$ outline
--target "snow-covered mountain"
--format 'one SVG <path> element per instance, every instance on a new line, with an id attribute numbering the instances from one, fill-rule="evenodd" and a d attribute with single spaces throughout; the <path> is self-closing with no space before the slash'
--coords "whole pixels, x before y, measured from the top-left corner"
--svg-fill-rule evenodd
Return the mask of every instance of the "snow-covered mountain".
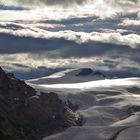
<path id="1" fill-rule="evenodd" d="M 62 84 L 67 83 L 75 83 L 84 82 L 96 80 L 102 80 L 106 78 L 106 76 L 102 73 L 98 71 L 94 71 L 93 69 L 89 68 L 82 68 L 78 69 L 70 69 L 56 73 L 50 76 L 40 78 L 36 79 L 29 80 L 26 82 L 41 84 L 51 84 L 64 83 Z"/>
<path id="2" fill-rule="evenodd" d="M 48 91 L 52 92 L 53 91 L 57 92 L 60 98 L 64 100 L 70 100 L 74 104 L 79 106 L 78 112 L 84 117 L 83 126 L 75 126 L 68 129 L 64 132 L 44 138 L 43 140 L 139 140 L 140 136 L 140 78 L 134 78 L 112 79 L 107 79 L 102 78 L 95 80 L 94 72 L 89 69 L 82 69 L 78 70 L 69 70 L 58 73 L 51 76 L 32 80 L 26 82 L 33 87 L 38 91 L 48 92 Z M 80 83 L 76 78 L 80 79 Z M 84 81 L 83 79 L 87 79 Z M 53 80 L 50 82 L 49 80 Z"/>

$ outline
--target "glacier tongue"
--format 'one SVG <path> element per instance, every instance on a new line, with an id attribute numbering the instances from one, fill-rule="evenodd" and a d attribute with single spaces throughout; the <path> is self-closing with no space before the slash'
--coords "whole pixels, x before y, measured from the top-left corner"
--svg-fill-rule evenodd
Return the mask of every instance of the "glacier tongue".
<path id="1" fill-rule="evenodd" d="M 73 103 L 80 106 L 78 112 L 83 115 L 84 119 L 84 125 L 81 127 L 72 127 L 68 129 L 64 132 L 44 138 L 43 140 L 101 140 L 125 140 L 140 139 L 140 78 L 123 78 L 121 79 L 109 79 L 85 82 L 75 83 L 65 83 L 65 81 L 59 82 L 59 84 L 48 84 L 48 82 L 42 84 L 38 83 L 26 82 L 35 88 L 39 91 L 57 91 L 59 97 L 65 100 L 69 99 Z M 58 78 L 54 78 L 55 81 Z"/>

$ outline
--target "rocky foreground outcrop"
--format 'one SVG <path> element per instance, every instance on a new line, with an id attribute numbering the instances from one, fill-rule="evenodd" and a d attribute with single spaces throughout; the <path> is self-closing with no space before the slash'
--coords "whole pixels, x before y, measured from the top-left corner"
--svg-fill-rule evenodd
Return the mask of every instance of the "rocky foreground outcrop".
<path id="1" fill-rule="evenodd" d="M 22 81 L 19 80 L 15 78 L 13 74 L 6 74 L 0 67 L 0 140 L 40 140 L 44 137 L 64 130 L 69 127 L 73 125 L 81 125 L 82 121 L 80 117 L 75 111 L 77 107 L 77 106 L 72 105 L 70 101 L 66 102 L 61 101 L 55 93 L 42 94 L 41 92 L 39 96 L 34 89 L 27 85 Z"/>

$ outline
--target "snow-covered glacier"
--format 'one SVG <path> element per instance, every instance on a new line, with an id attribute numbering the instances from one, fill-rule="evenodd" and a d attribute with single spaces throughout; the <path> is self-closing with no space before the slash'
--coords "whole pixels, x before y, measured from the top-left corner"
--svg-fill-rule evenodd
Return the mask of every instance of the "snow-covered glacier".
<path id="1" fill-rule="evenodd" d="M 51 76 L 41 78 L 37 79 L 33 79 L 26 82 L 33 87 L 38 91 L 37 93 L 42 91 L 47 93 L 52 91 L 57 93 L 61 99 L 66 100 L 70 100 L 74 104 L 79 106 L 78 112 L 83 116 L 83 126 L 75 126 L 71 127 L 64 132 L 49 136 L 44 138 L 43 140 L 139 140 L 140 138 L 140 78 L 135 77 L 133 78 L 104 78 L 97 78 L 98 76 L 101 77 L 101 75 L 92 75 L 90 72 L 86 75 L 81 75 L 77 77 L 76 73 L 81 71 L 73 70 L 67 70 L 69 71 L 60 72 Z M 74 82 L 78 77 L 78 81 L 86 80 L 84 82 Z M 90 81 L 86 81 L 90 78 Z M 51 78 L 51 84 L 49 82 Z M 60 81 L 57 83 L 54 81 Z M 72 79 L 67 79 L 71 77 Z M 65 82 L 66 79 L 66 84 Z"/>

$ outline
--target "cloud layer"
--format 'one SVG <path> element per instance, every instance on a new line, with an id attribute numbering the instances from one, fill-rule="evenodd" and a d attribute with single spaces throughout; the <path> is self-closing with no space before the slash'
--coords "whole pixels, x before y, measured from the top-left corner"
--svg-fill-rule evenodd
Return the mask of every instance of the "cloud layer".
<path id="1" fill-rule="evenodd" d="M 89 1 L 87 0 L 25 0 L 23 1 L 19 0 L 11 1 L 13 0 L 6 1 L 2 0 L 0 3 L 0 4 L 5 5 L 21 6 L 32 6 L 43 5 L 50 6 L 54 5 L 65 6 L 69 6 L 75 4 L 79 5 L 84 4 L 82 3 Z"/>
<path id="2" fill-rule="evenodd" d="M 107 4 L 116 5 L 120 5 L 124 6 L 129 7 L 137 5 L 139 5 L 140 1 L 139 3 L 139 0 L 122 0 L 124 1 L 120 0 L 97 0 L 99 1 L 95 0 L 52 0 L 54 1 L 50 0 L 23 0 L 25 1 L 15 0 L 16 1 L 9 0 L 7 3 L 5 0 L 1 0 L 1 3 L 5 4 L 12 3 L 27 4 L 34 4 L 43 3 L 47 5 L 52 5 L 61 4 L 59 5 L 63 4 L 61 5 L 66 4 L 67 6 L 67 4 L 71 5 L 72 3 L 81 4 L 84 2 L 88 2 L 95 3 L 95 2 Z"/>
<path id="3" fill-rule="evenodd" d="M 48 6 L 60 6 L 65 8 L 69 8 L 73 9 L 73 7 L 74 5 L 81 6 L 80 9 L 86 10 L 90 10 L 91 8 L 102 9 L 102 10 L 105 8 L 109 10 L 113 10 L 113 8 L 116 12 L 116 9 L 120 11 L 121 10 L 131 10 L 133 11 L 139 8 L 140 8 L 140 1 L 138 0 L 106 0 L 23 0 L 25 1 L 17 0 L 12 0 L 4 1 L 6 0 L 1 0 L 0 4 L 2 5 L 21 6 L 29 6 L 33 7 L 35 6 L 37 7 L 41 5 L 43 6 L 43 5 L 47 7 Z"/>
<path id="4" fill-rule="evenodd" d="M 0 0 L 0 64 L 7 69 L 26 69 L 27 71 L 38 68 L 43 67 L 55 68 L 92 67 L 106 71 L 118 71 L 122 72 L 127 71 L 127 73 L 139 73 L 140 67 L 140 58 L 139 54 L 140 50 L 140 22 L 139 24 L 140 16 L 140 0 L 67 0 L 23 0 L 25 1 L 17 0 Z"/>
<path id="5" fill-rule="evenodd" d="M 136 34 L 123 35 L 120 33 L 119 32 L 115 33 L 109 33 L 89 32 L 91 33 L 83 32 L 76 32 L 68 30 L 55 32 L 47 31 L 41 29 L 35 28 L 29 26 L 19 25 L 21 24 L 6 23 L 1 22 L 0 25 L 0 33 L 5 33 L 17 36 L 24 37 L 30 37 L 44 39 L 48 39 L 46 40 L 53 39 L 63 39 L 71 41 L 73 41 L 76 43 L 80 44 L 90 42 L 92 41 L 106 43 L 110 43 L 122 45 L 126 45 L 130 47 L 135 48 L 140 47 L 140 35 Z"/>

